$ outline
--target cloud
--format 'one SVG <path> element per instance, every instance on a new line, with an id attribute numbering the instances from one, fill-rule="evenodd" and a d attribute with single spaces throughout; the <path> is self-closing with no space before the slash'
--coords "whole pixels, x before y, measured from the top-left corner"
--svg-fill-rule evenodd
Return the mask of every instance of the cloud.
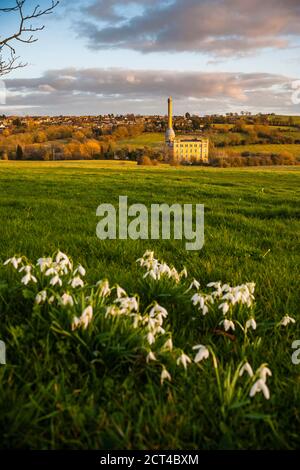
<path id="1" fill-rule="evenodd" d="M 94 49 L 131 49 L 143 52 L 184 52 L 188 51 L 204 53 L 219 57 L 238 56 L 252 53 L 265 48 L 284 48 L 298 41 L 300 37 L 300 5 L 299 0 L 260 0 L 243 1 L 239 0 L 171 0 L 167 1 L 149 0 L 134 1 L 130 0 L 98 0 L 84 8 L 85 19 L 75 24 L 80 36 L 87 37 L 89 48 Z"/>
<path id="2" fill-rule="evenodd" d="M 227 73 L 189 72 L 163 71 L 159 70 L 107 69 L 100 68 L 84 69 L 68 68 L 59 70 L 49 70 L 42 76 L 37 78 L 17 79 L 6 79 L 6 85 L 8 92 L 7 105 L 11 107 L 32 106 L 33 114 L 102 114 L 110 112 L 119 113 L 133 112 L 143 114 L 164 114 L 166 97 L 173 94 L 175 102 L 175 112 L 182 113 L 189 111 L 200 114 L 221 113 L 236 110 L 245 109 L 264 112 L 268 111 L 294 113 L 299 112 L 299 108 L 292 105 L 291 97 L 293 92 L 292 87 L 293 79 L 280 75 L 261 73 Z"/>

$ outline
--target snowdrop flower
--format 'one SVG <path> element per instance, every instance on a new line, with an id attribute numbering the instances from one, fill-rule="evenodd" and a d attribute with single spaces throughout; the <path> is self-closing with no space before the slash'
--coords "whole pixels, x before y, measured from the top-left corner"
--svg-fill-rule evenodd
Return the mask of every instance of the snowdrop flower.
<path id="1" fill-rule="evenodd" d="M 56 298 L 52 295 L 52 297 L 51 295 L 49 299 L 48 300 L 49 305 L 50 304 L 54 303 L 55 299 Z"/>
<path id="2" fill-rule="evenodd" d="M 199 309 L 202 310 L 203 315 L 206 315 L 208 312 L 208 308 L 206 304 L 207 297 L 205 297 L 198 293 L 196 293 L 192 298 L 193 305 L 195 306 L 199 305 Z"/>
<path id="3" fill-rule="evenodd" d="M 46 258 L 39 258 L 37 262 L 37 264 L 40 268 L 40 271 L 43 273 L 47 268 L 51 268 L 50 267 L 53 262 L 52 258 L 48 258 L 50 257 Z"/>
<path id="4" fill-rule="evenodd" d="M 190 285 L 186 292 L 187 292 L 194 288 L 197 290 L 199 290 L 200 286 L 200 284 L 195 278 L 192 283 Z"/>
<path id="5" fill-rule="evenodd" d="M 147 335 L 147 340 L 150 346 L 151 345 L 154 343 L 155 343 L 155 337 L 153 333 L 151 332 L 150 331 Z"/>
<path id="6" fill-rule="evenodd" d="M 73 319 L 71 327 L 72 331 L 73 331 L 79 327 L 80 325 L 80 320 L 76 315 Z"/>
<path id="7" fill-rule="evenodd" d="M 25 275 L 21 280 L 21 283 L 25 285 L 32 281 L 32 282 L 37 283 L 37 279 L 31 273 L 32 266 L 26 266 L 22 268 L 21 267 L 20 273 L 22 269 L 23 272 L 24 270 L 26 274 Z"/>
<path id="8" fill-rule="evenodd" d="M 149 313 L 150 317 L 154 317 L 158 315 L 157 314 L 164 318 L 166 318 L 168 315 L 168 313 L 166 309 L 161 306 L 157 303 L 152 307 L 152 308 Z"/>
<path id="9" fill-rule="evenodd" d="M 251 294 L 253 295 L 254 293 L 256 284 L 252 282 L 251 283 L 247 283 L 246 285 L 250 293 Z"/>
<path id="10" fill-rule="evenodd" d="M 206 346 L 202 345 L 197 345 L 193 347 L 193 350 L 198 350 L 198 351 L 194 359 L 194 362 L 197 363 L 203 360 L 203 359 L 207 359 L 209 356 L 209 351 Z"/>
<path id="11" fill-rule="evenodd" d="M 51 267 L 45 272 L 45 276 L 47 276 L 56 275 L 57 273 L 57 269 L 53 268 L 55 267 Z"/>
<path id="12" fill-rule="evenodd" d="M 93 316 L 93 310 L 92 306 L 88 306 L 83 312 L 80 318 L 80 322 L 85 330 L 91 321 Z"/>
<path id="13" fill-rule="evenodd" d="M 74 302 L 73 298 L 70 294 L 66 293 L 64 293 L 61 298 L 61 304 L 65 306 L 69 306 L 73 307 L 74 306 Z"/>
<path id="14" fill-rule="evenodd" d="M 56 274 L 50 281 L 50 285 L 54 286 L 58 284 L 60 286 L 62 286 L 62 281 L 58 275 Z"/>
<path id="15" fill-rule="evenodd" d="M 45 303 L 45 302 L 47 299 L 47 292 L 44 290 L 40 292 L 36 295 L 35 299 L 35 303 L 38 304 Z"/>
<path id="16" fill-rule="evenodd" d="M 154 259 L 154 252 L 152 251 L 147 250 L 144 254 L 142 258 L 139 258 L 136 262 L 143 266 L 149 261 Z"/>
<path id="17" fill-rule="evenodd" d="M 171 381 L 172 379 L 171 380 L 171 376 L 165 367 L 164 369 L 163 367 L 161 375 L 161 383 L 162 385 L 165 380 Z"/>
<path id="18" fill-rule="evenodd" d="M 125 290 L 118 285 L 116 286 L 117 290 L 117 298 L 119 299 L 123 296 L 127 297 L 127 294 Z"/>
<path id="19" fill-rule="evenodd" d="M 55 258 L 56 263 L 65 262 L 69 264 L 70 264 L 70 260 L 68 256 L 64 253 L 60 251 L 59 250 L 56 256 L 56 260 Z"/>
<path id="20" fill-rule="evenodd" d="M 77 276 L 73 278 L 69 283 L 70 283 L 72 288 L 82 287 L 84 286 L 84 282 L 82 280 L 79 276 Z"/>
<path id="21" fill-rule="evenodd" d="M 177 365 L 178 365 L 182 364 L 185 370 L 187 369 L 187 366 L 190 362 L 191 364 L 191 359 L 184 353 L 182 353 L 180 357 L 177 360 Z"/>
<path id="22" fill-rule="evenodd" d="M 171 338 L 169 338 L 165 343 L 162 348 L 162 349 L 170 351 L 174 350 L 173 349 L 173 343 Z"/>
<path id="23" fill-rule="evenodd" d="M 129 313 L 133 311 L 135 311 L 137 312 L 139 308 L 137 299 L 135 298 L 137 297 L 123 297 L 116 299 L 115 303 L 116 302 L 119 306 L 120 308 L 120 312 L 123 314 Z"/>
<path id="24" fill-rule="evenodd" d="M 157 361 L 155 354 L 151 351 L 150 351 L 147 356 L 146 358 L 146 362 L 149 363 L 151 361 Z"/>
<path id="25" fill-rule="evenodd" d="M 159 273 L 160 274 L 167 274 L 169 278 L 170 276 L 171 278 L 172 274 L 170 267 L 165 263 L 163 263 L 161 264 L 157 263 L 156 268 L 156 269 Z M 155 266 L 154 267 L 155 269 Z"/>
<path id="26" fill-rule="evenodd" d="M 180 278 L 184 277 L 187 278 L 188 274 L 186 268 L 184 267 L 182 271 L 181 270 L 179 277 L 180 275 Z"/>
<path id="27" fill-rule="evenodd" d="M 270 398 L 270 393 L 268 388 L 264 380 L 262 379 L 260 379 L 255 382 L 250 391 L 250 397 L 252 397 L 256 395 L 256 393 L 262 392 L 267 400 Z"/>
<path id="28" fill-rule="evenodd" d="M 247 329 L 251 327 L 252 327 L 253 330 L 256 330 L 257 326 L 255 319 L 253 317 L 249 319 L 248 319 L 245 326 L 246 328 Z"/>
<path id="29" fill-rule="evenodd" d="M 15 268 L 13 269 L 18 269 L 20 262 L 21 264 L 22 258 L 18 257 L 20 258 L 13 257 L 9 259 L 8 259 L 4 262 L 4 266 L 8 265 L 9 264 L 13 264 L 11 265 Z"/>
<path id="30" fill-rule="evenodd" d="M 247 372 L 249 376 L 249 377 L 253 377 L 254 374 L 251 366 L 247 361 L 241 368 L 239 374 L 240 377 L 243 376 L 244 372 Z"/>
<path id="31" fill-rule="evenodd" d="M 221 283 L 219 282 L 211 282 L 207 284 L 207 287 L 211 288 L 213 287 L 217 289 L 217 291 L 220 287 L 221 289 Z"/>
<path id="32" fill-rule="evenodd" d="M 272 376 L 272 374 L 271 370 L 267 367 L 263 365 L 258 369 L 258 370 L 261 381 L 262 379 L 265 383 L 267 379 L 267 376 Z"/>
<path id="33" fill-rule="evenodd" d="M 131 314 L 131 316 L 133 319 L 133 327 L 134 329 L 138 328 L 139 324 L 142 322 L 143 318 L 140 314 L 139 314 L 133 313 L 135 314 Z"/>
<path id="34" fill-rule="evenodd" d="M 219 324 L 224 324 L 224 328 L 226 332 L 231 329 L 234 331 L 235 330 L 235 326 L 233 322 L 233 321 L 226 319 Z"/>
<path id="35" fill-rule="evenodd" d="M 177 284 L 180 280 L 180 276 L 175 268 L 173 267 L 171 270 L 170 277 L 174 279 Z"/>
<path id="36" fill-rule="evenodd" d="M 107 318 L 109 316 L 115 317 L 120 315 L 121 313 L 119 308 L 115 305 L 111 305 L 106 308 L 105 318 Z"/>
<path id="37" fill-rule="evenodd" d="M 229 307 L 230 308 L 228 303 L 227 302 L 223 302 L 225 303 L 220 304 L 218 308 L 221 309 L 222 309 L 222 311 L 223 315 L 227 315 L 225 314 L 229 311 Z"/>
<path id="38" fill-rule="evenodd" d="M 159 279 L 158 275 L 157 274 L 154 270 L 148 270 L 150 271 L 146 272 L 144 276 L 142 277 L 145 278 L 149 276 L 153 278 L 155 280 Z"/>
<path id="39" fill-rule="evenodd" d="M 110 286 L 109 288 L 109 283 L 107 279 L 103 280 L 102 282 L 102 280 L 97 283 L 98 288 L 100 289 L 99 294 L 101 297 L 105 297 L 109 295 L 110 295 L 111 291 Z"/>
<path id="40" fill-rule="evenodd" d="M 288 315 L 285 315 L 278 324 L 278 326 L 282 326 L 286 327 L 289 323 L 295 324 L 296 320 Z"/>
<path id="41" fill-rule="evenodd" d="M 82 265 L 79 265 L 74 272 L 74 275 L 78 274 L 84 277 L 86 273 L 86 271 Z"/>

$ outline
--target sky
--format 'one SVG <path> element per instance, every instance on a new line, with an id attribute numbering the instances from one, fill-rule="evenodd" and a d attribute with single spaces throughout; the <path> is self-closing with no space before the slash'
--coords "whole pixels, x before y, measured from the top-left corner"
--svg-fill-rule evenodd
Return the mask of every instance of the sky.
<path id="1" fill-rule="evenodd" d="M 3 77 L 6 90 L 6 101 L 0 105 L 0 113 L 26 115 L 96 115 L 110 113 L 165 114 L 167 96 L 173 95 L 175 114 L 191 113 L 199 115 L 245 111 L 296 115 L 300 113 L 300 32 L 300 0 L 294 0 L 62 0 L 53 13 L 34 22 L 33 26 L 45 25 L 45 29 L 35 35 L 39 40 L 33 44 L 15 43 L 17 53 L 28 66 Z M 0 12 L 0 29 L 2 38 L 14 31 L 18 24 L 17 14 Z M 29 13 L 38 2 L 45 9 L 52 0 L 26 0 L 24 10 Z M 14 4 L 16 0 L 0 0 L 0 8 Z"/>

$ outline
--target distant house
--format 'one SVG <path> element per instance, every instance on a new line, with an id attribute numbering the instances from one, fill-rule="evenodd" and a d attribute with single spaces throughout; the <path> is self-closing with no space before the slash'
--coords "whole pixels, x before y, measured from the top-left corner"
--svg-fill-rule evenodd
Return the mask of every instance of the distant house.
<path id="1" fill-rule="evenodd" d="M 190 138 L 176 138 L 175 133 L 173 129 L 172 117 L 172 100 L 171 96 L 168 100 L 168 126 L 165 137 L 166 147 L 169 161 L 170 160 L 181 163 L 190 163 L 194 162 L 203 163 L 208 163 L 209 159 L 209 139 L 204 137 Z"/>

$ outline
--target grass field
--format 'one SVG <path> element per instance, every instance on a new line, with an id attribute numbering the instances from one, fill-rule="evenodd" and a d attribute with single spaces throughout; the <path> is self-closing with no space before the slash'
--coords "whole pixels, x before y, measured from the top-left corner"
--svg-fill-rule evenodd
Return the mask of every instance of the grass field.
<path id="1" fill-rule="evenodd" d="M 164 134 L 162 133 L 144 133 L 140 135 L 135 137 L 124 139 L 118 141 L 118 146 L 122 147 L 127 146 L 133 149 L 135 148 L 139 148 L 147 146 L 153 148 L 162 146 L 164 143 Z"/>
<path id="2" fill-rule="evenodd" d="M 295 156 L 300 158 L 300 145 L 296 144 L 268 144 L 262 145 L 256 144 L 258 145 L 235 146 L 230 147 L 230 146 L 226 147 L 224 151 L 228 151 L 239 154 L 246 151 L 256 153 L 269 153 L 267 154 L 276 153 L 289 152 Z"/>
<path id="3" fill-rule="evenodd" d="M 299 314 L 300 168 L 236 169 L 150 167 L 136 167 L 134 163 L 90 162 L 0 162 L 0 216 L 1 220 L 0 253 L 0 338 L 7 344 L 7 365 L 0 365 L 0 409 L 1 443 L 3 448 L 144 449 L 299 449 L 300 366 L 292 363 L 292 342 L 300 338 Z M 16 254 L 26 255 L 32 261 L 42 256 L 52 255 L 58 248 L 87 268 L 86 281 L 92 285 L 104 278 L 121 285 L 130 295 L 139 294 L 143 308 L 155 300 L 170 312 L 166 322 L 167 335 L 171 330 L 176 353 L 181 350 L 193 357 L 192 346 L 200 343 L 209 346 L 216 356 L 217 369 L 211 357 L 199 364 L 189 364 L 187 371 L 162 354 L 157 362 L 146 364 L 144 339 L 125 320 L 105 321 L 102 309 L 98 310 L 90 329 L 72 332 L 65 313 L 60 308 L 33 306 L 32 292 L 18 281 L 19 277 L 11 268 L 2 266 L 4 260 Z M 185 251 L 183 241 L 99 240 L 96 236 L 96 207 L 105 201 L 117 206 L 119 195 L 128 195 L 128 204 L 139 203 L 196 203 L 205 205 L 205 246 L 200 252 Z M 254 313 L 258 328 L 245 338 L 237 331 L 230 337 L 217 331 L 213 313 L 204 318 L 192 304 L 186 290 L 193 278 L 199 279 L 202 290 L 211 281 L 220 281 L 234 285 L 256 282 Z M 143 280 L 143 271 L 135 262 L 148 249 L 153 249 L 157 257 L 180 269 L 187 267 L 188 278 L 183 285 L 165 281 Z M 236 386 L 234 373 L 241 360 L 246 358 L 256 368 L 266 362 L 273 373 L 267 380 L 271 397 L 267 401 L 261 393 L 251 398 L 241 390 L 247 379 L 240 377 Z M 160 385 L 160 361 L 166 361 L 173 380 Z M 285 327 L 276 326 L 286 313 L 298 321 Z"/>

